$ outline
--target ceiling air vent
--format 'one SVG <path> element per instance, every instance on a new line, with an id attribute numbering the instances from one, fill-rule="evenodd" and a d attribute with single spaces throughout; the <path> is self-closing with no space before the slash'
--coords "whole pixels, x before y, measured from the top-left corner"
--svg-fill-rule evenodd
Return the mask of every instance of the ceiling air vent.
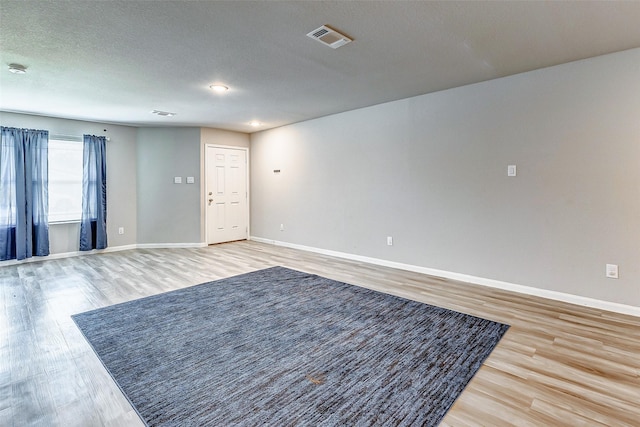
<path id="1" fill-rule="evenodd" d="M 320 42 L 334 49 L 342 46 L 352 41 L 350 38 L 336 31 L 325 25 L 324 25 L 307 34 L 307 36 Z"/>

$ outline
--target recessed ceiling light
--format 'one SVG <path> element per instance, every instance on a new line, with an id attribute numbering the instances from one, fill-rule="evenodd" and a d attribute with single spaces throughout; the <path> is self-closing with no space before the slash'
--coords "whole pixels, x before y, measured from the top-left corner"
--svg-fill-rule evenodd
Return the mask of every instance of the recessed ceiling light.
<path id="1" fill-rule="evenodd" d="M 229 88 L 227 86 L 220 84 L 212 84 L 214 85 L 210 85 L 210 89 L 214 90 L 215 92 L 222 93 L 226 92 Z"/>
<path id="2" fill-rule="evenodd" d="M 262 123 L 258 121 L 254 121 L 256 120 L 249 122 L 249 125 L 253 127 L 259 127 Z"/>
<path id="3" fill-rule="evenodd" d="M 157 110 L 150 111 L 152 112 L 150 113 L 155 114 L 159 116 L 168 117 L 172 117 L 176 115 L 176 113 L 169 112 Z"/>
<path id="4" fill-rule="evenodd" d="M 12 63 L 13 64 L 9 64 L 9 70 L 11 73 L 18 74 L 26 74 L 26 67 L 20 64 Z"/>

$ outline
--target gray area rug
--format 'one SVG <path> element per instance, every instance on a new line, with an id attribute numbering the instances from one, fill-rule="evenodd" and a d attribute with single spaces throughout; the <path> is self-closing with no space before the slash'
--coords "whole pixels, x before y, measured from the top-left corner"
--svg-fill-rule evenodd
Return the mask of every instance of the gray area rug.
<path id="1" fill-rule="evenodd" d="M 75 315 L 74 320 L 118 385 L 148 426 L 304 426 L 437 425 L 510 326 L 338 282 L 326 278 L 281 267 L 267 269 L 170 292 Z"/>

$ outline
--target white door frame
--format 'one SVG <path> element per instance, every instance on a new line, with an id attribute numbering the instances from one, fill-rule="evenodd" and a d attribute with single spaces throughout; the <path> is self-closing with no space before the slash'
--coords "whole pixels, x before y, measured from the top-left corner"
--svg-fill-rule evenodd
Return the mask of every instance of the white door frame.
<path id="1" fill-rule="evenodd" d="M 201 204 L 204 209 L 204 242 L 208 247 L 208 232 L 209 222 L 207 204 L 207 178 L 210 165 L 208 164 L 207 157 L 207 148 L 216 148 L 240 150 L 245 151 L 246 167 L 246 212 L 245 212 L 247 220 L 247 240 L 250 240 L 250 176 L 249 172 L 250 166 L 249 147 L 234 146 L 215 144 L 204 144 L 203 156 L 204 158 L 204 172 L 203 179 L 201 179 L 202 184 L 201 193 Z"/>

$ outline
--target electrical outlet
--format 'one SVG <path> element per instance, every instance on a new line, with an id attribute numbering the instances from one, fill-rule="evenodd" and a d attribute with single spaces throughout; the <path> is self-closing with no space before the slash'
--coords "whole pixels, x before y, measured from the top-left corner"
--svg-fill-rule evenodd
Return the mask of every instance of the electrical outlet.
<path id="1" fill-rule="evenodd" d="M 618 265 L 610 264 L 606 264 L 606 277 L 609 278 L 618 279 L 619 277 Z"/>
<path id="2" fill-rule="evenodd" d="M 393 244 L 393 238 L 392 236 L 388 236 L 387 239 L 387 245 L 392 246 Z"/>
<path id="3" fill-rule="evenodd" d="M 119 235 L 123 235 L 125 232 L 124 227 L 119 227 L 118 229 L 118 233 Z"/>
<path id="4" fill-rule="evenodd" d="M 284 231 L 284 224 L 280 224 L 280 231 Z"/>

